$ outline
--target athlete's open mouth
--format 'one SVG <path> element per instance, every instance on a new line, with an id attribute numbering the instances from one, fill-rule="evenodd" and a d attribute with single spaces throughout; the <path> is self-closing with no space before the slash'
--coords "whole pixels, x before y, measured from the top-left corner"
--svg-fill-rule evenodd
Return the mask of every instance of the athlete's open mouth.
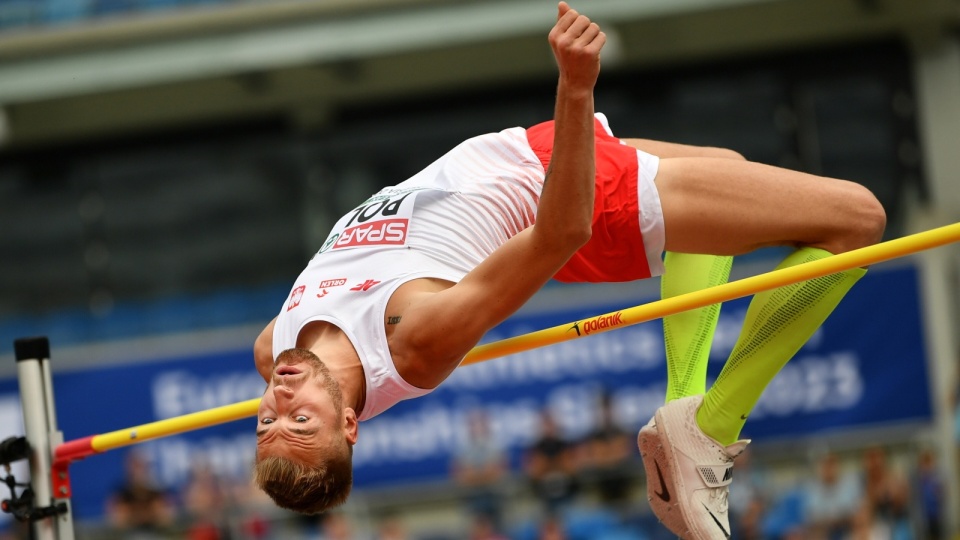
<path id="1" fill-rule="evenodd" d="M 302 371 L 296 367 L 290 366 L 279 366 L 276 371 L 276 374 L 281 376 L 286 375 L 299 375 Z"/>

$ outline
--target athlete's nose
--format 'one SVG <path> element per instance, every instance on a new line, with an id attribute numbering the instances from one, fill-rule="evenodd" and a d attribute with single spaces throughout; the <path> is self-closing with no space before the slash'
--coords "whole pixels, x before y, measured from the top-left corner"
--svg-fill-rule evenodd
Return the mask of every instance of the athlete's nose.
<path id="1" fill-rule="evenodd" d="M 277 398 L 286 398 L 288 399 L 293 397 L 294 391 L 290 388 L 286 386 L 282 385 L 276 385 L 274 388 L 274 393 Z"/>

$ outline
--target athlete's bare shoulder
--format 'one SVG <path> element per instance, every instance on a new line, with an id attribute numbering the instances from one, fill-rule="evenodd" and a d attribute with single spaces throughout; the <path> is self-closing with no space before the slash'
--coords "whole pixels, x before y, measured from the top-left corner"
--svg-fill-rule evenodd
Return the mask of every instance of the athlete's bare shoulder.
<path id="1" fill-rule="evenodd" d="M 407 339 L 417 335 L 416 329 L 409 327 L 423 325 L 422 314 L 415 318 L 406 316 L 427 299 L 454 286 L 453 282 L 432 278 L 418 278 L 401 285 L 392 295 L 388 302 L 385 317 L 386 336 L 392 357 L 399 374 L 409 383 L 422 388 L 432 388 L 444 379 L 436 377 L 445 369 L 438 370 L 433 360 L 420 351 L 414 340 Z"/>
<path id="2" fill-rule="evenodd" d="M 391 331 L 390 327 L 399 323 L 402 319 L 403 313 L 412 304 L 424 296 L 449 289 L 455 284 L 449 281 L 435 278 L 418 278 L 405 283 L 394 292 L 388 302 L 385 315 L 388 335 Z"/>

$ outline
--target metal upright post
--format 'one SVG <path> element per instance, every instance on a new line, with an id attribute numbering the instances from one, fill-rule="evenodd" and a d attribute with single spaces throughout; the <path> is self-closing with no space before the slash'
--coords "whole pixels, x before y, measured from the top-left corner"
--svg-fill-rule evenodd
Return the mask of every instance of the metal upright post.
<path id="1" fill-rule="evenodd" d="M 54 506 L 63 506 L 66 511 L 58 512 L 56 519 L 57 539 L 62 540 L 74 540 L 73 514 L 70 500 L 71 492 L 69 478 L 68 463 L 58 464 L 55 459 L 51 469 L 51 479 L 52 483 L 51 494 Z M 56 416 L 55 399 L 53 388 L 51 366 L 50 368 L 49 353 L 46 358 L 41 360 L 41 367 L 45 396 L 50 449 L 51 460 L 55 456 L 56 448 L 64 443 L 63 433 L 59 430 Z"/>
<path id="2" fill-rule="evenodd" d="M 52 472 L 54 445 L 62 442 L 62 434 L 57 431 L 51 379 L 48 363 L 49 355 L 49 342 L 46 337 L 17 339 L 14 344 L 20 393 L 26 438 L 30 448 L 30 469 L 34 506 L 39 509 L 54 509 L 59 504 L 66 504 L 66 512 L 52 512 L 32 522 L 36 540 L 73 540 L 73 524 L 68 502 L 69 488 L 58 494 L 54 494 Z"/>

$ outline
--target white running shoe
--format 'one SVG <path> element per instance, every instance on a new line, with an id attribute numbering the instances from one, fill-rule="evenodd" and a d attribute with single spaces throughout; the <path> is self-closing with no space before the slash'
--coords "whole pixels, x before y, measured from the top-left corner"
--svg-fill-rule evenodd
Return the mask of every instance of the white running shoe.
<path id="1" fill-rule="evenodd" d="M 696 413 L 703 401 L 703 395 L 698 395 L 672 401 L 659 409 L 649 423 L 638 432 L 638 443 L 647 478 L 647 492 L 652 511 L 669 530 L 685 540 L 725 540 L 730 538 L 730 532 L 727 500 L 732 476 L 733 461 L 744 449 L 750 440 L 742 440 L 725 447 L 705 434 L 696 423 Z"/>

